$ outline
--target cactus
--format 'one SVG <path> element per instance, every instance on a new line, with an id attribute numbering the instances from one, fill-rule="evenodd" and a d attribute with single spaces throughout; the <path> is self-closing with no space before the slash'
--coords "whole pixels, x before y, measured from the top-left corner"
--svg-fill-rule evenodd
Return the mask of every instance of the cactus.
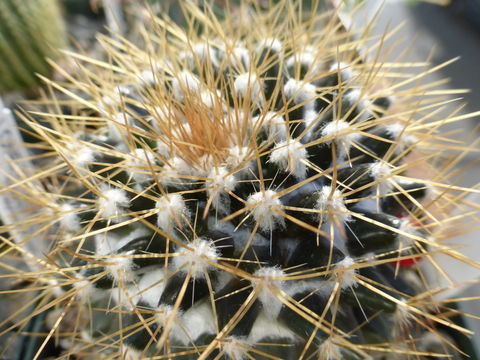
<path id="1" fill-rule="evenodd" d="M 11 92 L 9 91 L 30 89 L 39 83 L 36 73 L 47 75 L 51 73 L 51 69 L 47 62 L 46 58 L 57 58 L 58 50 L 66 45 L 66 35 L 63 21 L 58 4 L 56 0 L 2 0 L 0 4 L 0 53 L 2 54 L 0 62 L 0 93 Z"/>
<path id="2" fill-rule="evenodd" d="M 455 231 L 454 219 L 448 216 L 454 208 L 467 209 L 464 195 L 478 190 L 445 184 L 448 176 L 430 166 L 432 160 L 451 168 L 442 152 L 449 147 L 437 131 L 441 124 L 466 119 L 470 115 L 441 117 L 442 91 L 416 83 L 430 71 L 414 73 L 415 67 L 426 64 L 385 62 L 379 54 L 388 35 L 366 48 L 367 39 L 340 30 L 335 13 L 304 16 L 297 3 L 284 0 L 267 10 L 245 5 L 239 15 L 227 14 L 224 21 L 190 3 L 186 4 L 187 31 L 164 19 L 154 18 L 142 45 L 101 36 L 110 63 L 73 55 L 80 64 L 76 74 L 65 74 L 68 84 L 45 79 L 52 93 L 32 114 L 50 123 L 43 125 L 25 112 L 22 116 L 50 148 L 40 173 L 17 183 L 36 206 L 30 220 L 21 224 L 41 224 L 35 235 L 45 234 L 54 240 L 47 259 L 36 259 L 43 268 L 31 291 L 43 290 L 43 300 L 34 314 L 49 310 L 53 314 L 48 339 L 59 339 L 65 350 L 63 357 L 123 359 L 354 359 L 417 358 L 456 352 L 455 345 L 445 340 L 436 324 L 469 333 L 449 320 L 447 304 L 437 303 L 432 296 L 441 290 L 426 281 L 422 265 L 435 264 L 434 254 L 441 252 L 468 263 L 467 259 L 441 242 Z M 436 339 L 436 353 L 421 351 L 425 333 Z M 31 180 L 42 180 L 43 188 L 24 186 Z M 423 167 L 428 179 L 415 175 L 416 168 Z"/>

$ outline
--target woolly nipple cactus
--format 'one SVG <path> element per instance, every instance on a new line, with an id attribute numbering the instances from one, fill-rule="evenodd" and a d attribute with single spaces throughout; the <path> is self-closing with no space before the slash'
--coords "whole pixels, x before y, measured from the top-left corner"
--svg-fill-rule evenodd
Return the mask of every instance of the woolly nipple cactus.
<path id="1" fill-rule="evenodd" d="M 445 176 L 428 165 L 433 161 L 450 166 L 441 150 L 450 148 L 438 131 L 440 125 L 469 117 L 440 115 L 442 91 L 418 83 L 428 72 L 414 72 L 419 64 L 388 62 L 380 56 L 384 39 L 369 39 L 342 31 L 335 13 L 302 15 L 299 2 L 284 1 L 264 11 L 253 3 L 219 21 L 210 10 L 186 4 L 187 30 L 166 19 L 154 18 L 144 30 L 143 44 L 134 44 L 125 39 L 100 37 L 109 61 L 72 55 L 78 64 L 77 72 L 64 72 L 67 82 L 48 81 L 50 96 L 23 117 L 45 142 L 44 169 L 17 184 L 42 179 L 43 189 L 31 191 L 36 210 L 31 223 L 45 223 L 37 233 L 54 238 L 44 273 L 34 281 L 33 289 L 42 289 L 44 300 L 38 312 L 56 308 L 61 315 L 53 321 L 48 337 L 59 339 L 66 357 L 105 359 L 375 359 L 441 356 L 458 351 L 436 326 L 469 333 L 449 320 L 447 307 L 431 297 L 441 290 L 429 284 L 423 268 L 436 266 L 434 254 L 440 252 L 468 263 L 467 259 L 441 242 L 457 227 L 449 215 L 456 207 L 466 210 L 465 194 L 477 191 L 444 184 Z M 437 353 L 422 352 L 422 340 L 426 332 L 438 335 Z M 64 325 L 63 318 L 72 312 L 77 322 Z M 423 166 L 425 178 L 417 178 L 414 169 Z"/>

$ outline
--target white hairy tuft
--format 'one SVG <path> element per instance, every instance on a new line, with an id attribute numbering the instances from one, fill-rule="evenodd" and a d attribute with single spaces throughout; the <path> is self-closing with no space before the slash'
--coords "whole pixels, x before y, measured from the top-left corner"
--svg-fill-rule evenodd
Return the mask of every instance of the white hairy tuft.
<path id="1" fill-rule="evenodd" d="M 266 38 L 259 42 L 259 44 L 257 48 L 259 51 L 265 49 L 265 48 L 270 49 L 275 52 L 277 53 L 281 51 L 283 46 L 281 41 L 277 39 L 273 38 Z"/>
<path id="2" fill-rule="evenodd" d="M 265 114 L 259 115 L 252 118 L 252 122 L 253 126 L 259 127 L 265 131 L 267 135 L 267 142 L 279 142 L 284 141 L 287 137 L 288 126 L 284 119 L 284 117 L 275 112 L 268 112 Z"/>
<path id="3" fill-rule="evenodd" d="M 208 176 L 207 182 L 207 186 L 211 186 L 208 191 L 209 196 L 213 196 L 212 205 L 217 209 L 222 209 L 222 202 L 224 202 L 223 196 L 229 191 L 233 191 L 237 184 L 235 176 L 228 171 L 225 167 L 214 167 Z"/>
<path id="4" fill-rule="evenodd" d="M 110 264 L 105 267 L 107 274 L 114 279 L 117 284 L 123 283 L 132 282 L 136 277 L 134 273 L 135 265 L 132 258 L 130 258 L 127 256 L 133 254 L 133 251 L 130 251 L 124 254 L 120 254 L 107 259 L 105 260 Z"/>
<path id="5" fill-rule="evenodd" d="M 323 212 L 328 212 L 329 215 L 334 216 L 339 219 L 343 222 L 351 220 L 351 216 L 344 202 L 342 192 L 336 188 L 332 193 L 332 186 L 323 186 L 320 191 L 317 192 L 318 198 L 315 207 L 319 210 Z M 318 215 L 322 218 L 322 213 Z"/>
<path id="6" fill-rule="evenodd" d="M 126 129 L 128 126 L 132 126 L 133 118 L 127 113 L 121 112 L 114 114 L 111 118 L 107 120 L 107 124 L 108 136 L 113 140 L 117 142 L 121 142 L 126 135 Z"/>
<path id="7" fill-rule="evenodd" d="M 257 223 L 259 223 L 260 230 L 273 230 L 277 225 L 284 226 L 284 219 L 282 215 L 273 210 L 281 210 L 282 203 L 279 198 L 275 196 L 276 192 L 272 190 L 267 190 L 259 192 L 250 195 L 247 200 L 248 205 L 254 205 L 249 211 Z"/>
<path id="8" fill-rule="evenodd" d="M 118 188 L 111 188 L 107 186 L 102 186 L 101 191 L 102 197 L 98 197 L 98 203 L 99 211 L 102 216 L 106 218 L 115 217 L 119 217 L 127 212 L 130 200 L 127 195 L 126 191 Z"/>
<path id="9" fill-rule="evenodd" d="M 311 67 L 314 63 L 315 59 L 314 55 L 311 52 L 307 51 L 303 51 L 305 52 L 294 53 L 296 54 L 290 56 L 286 61 L 286 66 L 289 68 L 294 68 L 299 65 L 307 67 Z"/>
<path id="10" fill-rule="evenodd" d="M 75 167 L 82 168 L 86 168 L 91 162 L 95 161 L 95 157 L 96 155 L 95 151 L 88 147 L 80 144 L 74 144 L 68 143 L 67 148 L 73 153 L 70 157 L 72 162 Z"/>
<path id="11" fill-rule="evenodd" d="M 285 273 L 281 269 L 273 267 L 265 267 L 258 270 L 254 273 L 255 278 L 253 282 L 254 287 L 260 289 L 258 296 L 258 298 L 262 305 L 266 316 L 272 319 L 276 319 L 283 305 L 281 301 L 279 301 L 274 293 L 270 289 L 270 287 L 275 287 L 278 289 L 282 289 L 285 284 L 285 280 L 275 278 L 285 277 Z"/>
<path id="12" fill-rule="evenodd" d="M 193 52 L 197 58 L 200 63 L 208 62 L 215 66 L 219 65 L 218 64 L 218 58 L 215 49 L 210 45 L 208 43 L 202 42 L 203 43 L 198 43 L 194 44 L 192 48 Z"/>
<path id="13" fill-rule="evenodd" d="M 148 231 L 143 227 L 137 227 L 133 229 L 133 230 L 126 234 L 116 234 L 113 232 L 106 232 L 99 234 L 95 236 L 95 251 L 97 255 L 108 255 L 117 251 L 127 244 L 134 240 L 147 235 Z"/>
<path id="14" fill-rule="evenodd" d="M 306 150 L 301 142 L 293 140 L 287 140 L 276 145 L 269 157 L 269 161 L 273 163 L 282 170 L 289 173 L 298 179 L 301 180 L 305 179 L 307 171 L 307 167 L 304 162 L 308 155 Z"/>
<path id="15" fill-rule="evenodd" d="M 240 95 L 244 98 L 250 98 L 252 103 L 262 103 L 262 98 L 263 96 L 262 91 L 263 85 L 260 79 L 253 73 L 247 72 L 237 76 L 234 82 L 234 87 L 236 94 Z"/>
<path id="16" fill-rule="evenodd" d="M 392 165 L 384 161 L 377 161 L 370 166 L 370 172 L 374 179 L 378 181 L 376 186 L 378 195 L 384 195 L 388 193 L 391 187 L 390 182 L 389 184 L 388 178 L 390 178 L 392 174 Z"/>
<path id="17" fill-rule="evenodd" d="M 313 84 L 302 81 L 300 81 L 293 79 L 287 81 L 284 87 L 285 96 L 289 99 L 293 99 L 293 102 L 297 105 L 302 104 L 306 110 L 314 110 L 315 105 L 314 101 L 317 97 L 316 88 Z"/>
<path id="18" fill-rule="evenodd" d="M 172 81 L 172 87 L 173 93 L 176 99 L 182 101 L 187 94 L 193 94 L 197 92 L 200 88 L 200 82 L 197 77 L 190 72 L 184 71 L 178 74 Z"/>
<path id="19" fill-rule="evenodd" d="M 161 304 L 156 308 L 155 316 L 156 322 L 162 327 L 164 327 L 169 321 L 173 321 L 175 324 L 178 320 L 178 319 L 182 314 L 183 313 L 179 310 L 175 311 L 174 310 L 173 306 L 169 305 Z"/>
<path id="20" fill-rule="evenodd" d="M 155 156 L 150 152 L 140 148 L 133 151 L 127 155 L 127 160 L 126 164 L 129 173 L 130 173 L 134 180 L 140 183 L 144 182 L 152 178 L 151 172 L 151 168 L 155 165 Z"/>
<path id="21" fill-rule="evenodd" d="M 145 84 L 152 85 L 154 84 L 156 79 L 155 74 L 152 70 L 148 69 L 150 70 L 143 70 L 139 75 L 138 73 L 138 78 L 140 81 L 140 82 Z"/>
<path id="22" fill-rule="evenodd" d="M 81 221 L 76 211 L 79 210 L 70 204 L 66 203 L 60 206 L 61 217 L 60 218 L 60 225 L 65 229 L 72 232 L 76 232 L 80 230 L 82 226 L 81 225 Z"/>
<path id="23" fill-rule="evenodd" d="M 173 226 L 180 226 L 189 221 L 189 212 L 183 199 L 182 195 L 178 194 L 168 194 L 167 196 L 163 196 L 158 199 L 156 203 L 156 208 L 159 210 L 157 214 L 157 223 L 158 227 L 165 231 L 170 232 Z"/>
<path id="24" fill-rule="evenodd" d="M 410 328 L 414 319 L 413 315 L 408 307 L 408 301 L 403 298 L 399 299 L 400 303 L 396 305 L 396 309 L 393 315 L 393 334 L 394 338 L 399 338 L 403 337 L 406 333 L 410 333 Z"/>
<path id="25" fill-rule="evenodd" d="M 222 349 L 228 357 L 232 360 L 244 360 L 248 359 L 247 354 L 247 350 L 243 347 L 248 347 L 248 344 L 244 341 L 238 338 L 230 336 L 224 339 L 221 343 Z"/>
<path id="26" fill-rule="evenodd" d="M 329 69 L 329 72 L 340 72 L 341 74 L 341 78 L 349 79 L 353 76 L 353 72 L 351 68 L 351 65 L 348 64 L 343 62 L 339 62 L 339 63 L 333 63 Z"/>
<path id="27" fill-rule="evenodd" d="M 322 137 L 330 138 L 329 143 L 335 143 L 337 148 L 337 153 L 340 158 L 345 157 L 353 143 L 358 140 L 362 136 L 353 128 L 352 128 L 348 122 L 341 120 L 337 121 L 333 120 L 326 125 L 322 131 Z"/>
<path id="28" fill-rule="evenodd" d="M 341 284 L 341 288 L 344 289 L 351 287 L 356 287 L 358 284 L 355 278 L 355 274 L 356 274 L 358 270 L 350 268 L 355 265 L 355 261 L 350 257 L 346 256 L 343 260 L 337 263 L 335 267 L 336 269 L 335 275 Z"/>
<path id="29" fill-rule="evenodd" d="M 320 346 L 319 347 L 319 355 L 318 360 L 335 360 L 342 359 L 343 357 L 340 351 L 340 347 L 338 345 L 334 344 L 332 338 L 327 338 L 329 339 L 324 340 Z"/>
<path id="30" fill-rule="evenodd" d="M 247 175 L 249 171 L 249 162 L 246 161 L 250 155 L 250 148 L 246 146 L 234 146 L 228 149 L 228 156 L 226 160 L 226 165 L 229 170 L 235 170 L 235 175 L 240 179 Z"/>
<path id="31" fill-rule="evenodd" d="M 213 241 L 206 240 L 201 238 L 197 238 L 187 244 L 188 248 L 183 247 L 179 247 L 176 252 L 179 255 L 173 257 L 172 262 L 173 267 L 176 271 L 180 269 L 184 272 L 191 272 L 193 278 L 203 278 L 206 271 L 214 269 L 214 267 L 211 263 L 216 263 L 219 255 L 214 245 Z"/>
<path id="32" fill-rule="evenodd" d="M 406 130 L 406 126 L 399 123 L 395 123 L 386 126 L 386 130 L 396 139 L 398 144 L 397 146 L 400 151 L 403 151 L 419 141 L 419 140 L 415 135 L 409 134 Z"/>
<path id="33" fill-rule="evenodd" d="M 235 66 L 240 67 L 240 63 L 247 70 L 250 66 L 250 54 L 248 50 L 246 48 L 242 47 L 237 47 L 233 49 L 233 53 L 229 56 L 231 63 Z"/>

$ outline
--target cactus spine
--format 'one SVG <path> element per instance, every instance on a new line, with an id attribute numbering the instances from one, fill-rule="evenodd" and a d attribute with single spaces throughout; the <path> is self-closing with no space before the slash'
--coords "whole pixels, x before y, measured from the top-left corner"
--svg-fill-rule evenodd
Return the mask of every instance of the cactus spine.
<path id="1" fill-rule="evenodd" d="M 299 2 L 284 1 L 265 12 L 246 6 L 240 16 L 220 22 L 211 14 L 189 3 L 186 14 L 190 27 L 186 32 L 166 19 L 155 19 L 153 29 L 145 29 L 144 44 L 100 38 L 114 64 L 85 59 L 68 86 L 46 80 L 56 91 L 51 97 L 63 110 L 52 113 L 51 99 L 36 111 L 52 123 L 47 128 L 24 116 L 51 148 L 48 164 L 41 176 L 51 185 L 34 198 L 45 206 L 45 221 L 59 225 L 53 248 L 48 290 L 59 298 L 51 303 L 64 314 L 74 308 L 79 322 L 61 338 L 68 354 L 89 358 L 253 359 L 380 359 L 390 354 L 417 357 L 424 355 L 419 349 L 423 334 L 441 324 L 463 331 L 445 317 L 430 313 L 431 297 L 417 262 L 428 261 L 432 252 L 439 251 L 462 258 L 435 240 L 449 230 L 448 210 L 456 203 L 466 206 L 457 192 L 469 190 L 411 176 L 411 168 L 426 162 L 410 153 L 428 143 L 430 157 L 438 155 L 432 130 L 441 122 L 425 122 L 442 104 L 429 101 L 429 88 L 417 92 L 414 81 L 425 74 L 404 76 L 402 63 L 372 62 L 382 40 L 364 53 L 365 40 L 352 40 L 340 31 L 334 16 L 299 15 Z M 455 351 L 447 346 L 440 353 Z"/>

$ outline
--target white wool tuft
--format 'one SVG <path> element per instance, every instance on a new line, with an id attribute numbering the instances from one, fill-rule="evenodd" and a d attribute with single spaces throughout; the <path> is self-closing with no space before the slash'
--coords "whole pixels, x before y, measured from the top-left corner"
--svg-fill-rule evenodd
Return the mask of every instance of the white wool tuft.
<path id="1" fill-rule="evenodd" d="M 280 210 L 282 204 L 279 198 L 275 196 L 276 192 L 272 190 L 267 190 L 263 192 L 258 192 L 250 195 L 247 200 L 248 205 L 254 205 L 249 211 L 258 223 L 261 230 L 273 230 L 277 225 L 284 226 L 285 224 L 283 216 L 275 212 L 274 209 Z"/>
<path id="2" fill-rule="evenodd" d="M 179 52 L 178 57 L 178 58 L 183 65 L 183 63 L 185 64 L 187 68 L 192 69 L 195 67 L 195 60 L 192 51 L 188 50 L 184 51 Z"/>
<path id="3" fill-rule="evenodd" d="M 392 165 L 384 161 L 377 161 L 370 166 L 370 172 L 374 179 L 379 181 L 376 186 L 378 195 L 383 195 L 388 193 L 391 187 L 387 179 L 391 177 L 392 173 Z"/>
<path id="4" fill-rule="evenodd" d="M 197 169 L 193 168 L 190 164 L 180 157 L 176 156 L 168 160 L 168 164 L 165 164 L 160 174 L 160 182 L 163 184 L 167 184 L 173 182 L 180 183 L 184 180 L 181 176 L 188 175 L 197 175 Z"/>
<path id="5" fill-rule="evenodd" d="M 120 357 L 124 360 L 141 360 L 144 358 L 142 354 L 142 351 L 137 350 L 132 347 L 125 344 L 121 344 L 121 350 L 122 356 Z"/>
<path id="6" fill-rule="evenodd" d="M 329 339 L 324 340 L 320 346 L 319 345 L 319 350 L 318 359 L 321 360 L 335 360 L 342 359 L 343 357 L 340 351 L 340 347 L 338 345 L 334 344 L 332 338 L 327 338 Z"/>
<path id="7" fill-rule="evenodd" d="M 410 219 L 406 218 L 407 219 L 399 220 L 399 231 L 404 233 L 402 234 L 398 233 L 398 240 L 401 245 L 401 247 L 405 247 L 414 246 L 415 244 L 415 240 L 405 234 L 417 235 L 416 234 L 418 228 L 414 225 L 412 223 Z"/>
<path id="8" fill-rule="evenodd" d="M 392 171 L 391 165 L 386 162 L 382 161 L 377 161 L 371 165 L 370 170 L 371 173 L 373 177 L 377 180 L 388 177 L 391 175 Z"/>
<path id="9" fill-rule="evenodd" d="M 222 207 L 222 195 L 226 194 L 227 191 L 233 191 L 237 184 L 235 176 L 228 171 L 225 167 L 213 167 L 208 177 L 207 186 L 212 186 L 208 191 L 209 196 L 213 196 L 212 205 L 218 209 Z"/>
<path id="10" fill-rule="evenodd" d="M 247 72 L 237 76 L 234 82 L 235 93 L 240 95 L 244 98 L 249 97 L 253 103 L 262 102 L 262 97 L 263 95 L 261 91 L 263 87 L 261 80 L 257 76 L 256 74 Z"/>
<path id="11" fill-rule="evenodd" d="M 312 109 L 308 110 L 307 110 L 304 115 L 304 120 L 307 127 L 312 123 L 315 121 L 318 121 L 321 117 L 320 112 L 318 112 Z"/>
<path id="12" fill-rule="evenodd" d="M 303 52 L 297 53 L 289 57 L 286 61 L 286 66 L 290 68 L 295 67 L 299 65 L 303 66 L 310 67 L 312 66 L 315 60 L 315 59 L 314 55 L 310 52 L 307 51 Z"/>
<path id="13" fill-rule="evenodd" d="M 348 212 L 348 210 L 344 203 L 343 196 L 341 191 L 337 189 L 332 193 L 332 186 L 323 186 L 320 191 L 317 192 L 318 198 L 315 207 L 319 210 L 323 212 L 328 212 L 332 217 L 334 216 L 339 219 L 343 222 L 351 220 L 351 216 Z M 318 215 L 322 218 L 322 213 Z"/>
<path id="14" fill-rule="evenodd" d="M 232 360 L 244 360 L 248 359 L 247 355 L 247 351 L 244 347 L 252 346 L 244 341 L 238 338 L 230 336 L 224 339 L 221 343 L 222 349 L 228 357 Z"/>
<path id="15" fill-rule="evenodd" d="M 138 76 L 138 77 L 141 82 L 142 83 L 152 85 L 155 83 L 156 77 L 153 71 L 151 70 L 143 70 Z"/>
<path id="16" fill-rule="evenodd" d="M 118 101 L 110 96 L 102 96 L 98 104 L 98 106 L 104 113 L 108 113 L 107 108 L 110 107 L 116 106 L 118 103 Z"/>
<path id="17" fill-rule="evenodd" d="M 417 137 L 411 134 L 406 131 L 406 126 L 399 123 L 395 123 L 386 126 L 386 130 L 398 141 L 398 147 L 400 151 L 402 151 L 407 148 L 419 141 Z"/>
<path id="18" fill-rule="evenodd" d="M 165 278 L 164 280 L 165 273 L 163 268 L 157 268 L 146 272 L 141 278 L 138 284 L 139 292 L 142 300 L 146 303 L 151 307 L 157 307 L 160 298 L 162 294 L 165 287 Z"/>
<path id="19" fill-rule="evenodd" d="M 179 256 L 174 256 L 172 260 L 172 265 L 175 270 L 182 268 L 182 272 L 189 272 L 191 268 L 193 278 L 203 278 L 205 275 L 205 271 L 212 270 L 214 266 L 205 261 L 205 257 L 210 262 L 216 263 L 219 255 L 214 245 L 213 241 L 206 240 L 201 238 L 197 238 L 188 244 L 189 248 L 179 247 L 176 252 Z"/>
<path id="20" fill-rule="evenodd" d="M 216 95 L 212 92 L 208 90 L 207 90 L 200 92 L 200 98 L 201 102 L 207 107 L 212 109 L 215 104 L 215 99 L 218 98 L 218 95 Z"/>
<path id="21" fill-rule="evenodd" d="M 98 198 L 98 203 L 99 211 L 102 216 L 106 218 L 115 217 L 122 215 L 127 212 L 130 200 L 127 195 L 126 191 L 118 188 L 111 188 L 107 186 L 102 186 L 100 190 L 103 196 Z"/>
<path id="22" fill-rule="evenodd" d="M 240 63 L 244 68 L 249 68 L 250 64 L 250 54 L 248 50 L 246 48 L 242 47 L 237 47 L 233 49 L 233 54 L 230 55 L 231 63 L 235 66 L 240 67 Z"/>
<path id="23" fill-rule="evenodd" d="M 174 312 L 173 306 L 162 304 L 157 307 L 156 312 L 155 318 L 157 323 L 162 327 L 163 327 L 173 318 L 174 323 L 178 321 L 178 319 L 182 314 L 182 312 L 178 310 Z"/>
<path id="24" fill-rule="evenodd" d="M 133 179 L 139 183 L 144 182 L 152 178 L 151 172 L 150 168 L 155 166 L 155 156 L 150 152 L 140 148 L 136 149 L 127 155 L 127 159 L 126 166 Z"/>
<path id="25" fill-rule="evenodd" d="M 118 142 L 122 141 L 126 134 L 126 126 L 132 126 L 133 118 L 128 114 L 119 112 L 119 113 L 114 114 L 111 118 L 107 120 L 107 124 L 108 134 L 111 139 Z"/>
<path id="26" fill-rule="evenodd" d="M 343 158 L 348 152 L 353 143 L 358 140 L 361 136 L 349 123 L 342 120 L 334 121 L 329 122 L 322 131 L 322 136 L 328 138 L 332 138 L 327 142 L 336 144 L 339 157 Z"/>
<path id="27" fill-rule="evenodd" d="M 215 66 L 219 65 L 218 64 L 218 58 L 215 49 L 210 45 L 208 43 L 202 42 L 203 43 L 198 43 L 193 45 L 193 52 L 198 59 L 196 60 L 201 63 L 208 62 Z"/>
<path id="28" fill-rule="evenodd" d="M 413 319 L 413 315 L 412 314 L 408 308 L 408 303 L 406 299 L 402 298 L 400 299 L 399 300 L 400 304 L 397 304 L 396 309 L 393 316 L 395 329 L 397 332 L 403 329 L 404 330 L 409 328 Z"/>
<path id="29" fill-rule="evenodd" d="M 301 142 L 293 140 L 287 140 L 277 144 L 269 156 L 269 161 L 273 163 L 284 171 L 291 174 L 300 180 L 304 179 L 306 177 L 307 169 L 307 165 L 301 160 L 306 160 L 308 155 L 306 150 Z"/>
<path id="30" fill-rule="evenodd" d="M 273 50 L 274 52 L 278 52 L 282 51 L 282 48 L 283 46 L 281 41 L 277 39 L 273 38 L 267 38 L 259 42 L 258 49 L 258 50 L 262 50 L 265 48 L 267 48 Z"/>
<path id="31" fill-rule="evenodd" d="M 358 284 L 355 278 L 355 274 L 357 273 L 357 269 L 348 269 L 355 265 L 355 261 L 350 257 L 346 256 L 343 260 L 337 263 L 335 267 L 336 269 L 335 275 L 341 283 L 341 288 L 344 289 L 351 287 L 356 287 Z"/>
<path id="32" fill-rule="evenodd" d="M 285 95 L 287 99 L 293 99 L 294 104 L 298 105 L 302 104 L 307 112 L 309 110 L 314 110 L 315 104 L 314 102 L 317 97 L 316 88 L 313 84 L 302 81 L 300 81 L 293 79 L 289 79 L 285 85 L 284 88 Z"/>
<path id="33" fill-rule="evenodd" d="M 351 65 L 348 64 L 343 62 L 338 62 L 340 63 L 336 63 L 332 64 L 330 68 L 329 67 L 329 72 L 341 72 L 343 78 L 350 79 L 352 76 L 353 78 L 353 72 L 351 68 Z"/>
<path id="34" fill-rule="evenodd" d="M 276 279 L 274 278 L 285 277 L 285 273 L 281 269 L 273 267 L 265 267 L 258 270 L 254 273 L 254 276 L 258 277 L 253 280 L 253 285 L 260 288 L 260 293 L 258 294 L 258 298 L 262 305 L 266 316 L 272 319 L 277 319 L 283 304 L 268 287 L 275 287 L 282 290 L 286 280 Z"/>
<path id="35" fill-rule="evenodd" d="M 252 125 L 264 129 L 267 134 L 267 141 L 272 142 L 278 142 L 283 141 L 287 138 L 288 126 L 284 119 L 284 117 L 279 114 L 275 112 L 270 111 L 265 114 L 256 116 L 252 118 Z"/>
<path id="36" fill-rule="evenodd" d="M 60 225 L 65 229 L 72 232 L 76 232 L 80 230 L 82 226 L 80 222 L 81 221 L 76 212 L 78 209 L 70 204 L 66 203 L 60 206 L 61 217 L 60 220 Z"/>
<path id="37" fill-rule="evenodd" d="M 156 150 L 157 153 L 164 158 L 166 158 L 170 157 L 171 153 L 171 149 L 169 145 L 162 140 L 157 140 L 156 145 L 157 145 Z"/>
<path id="38" fill-rule="evenodd" d="M 343 95 L 344 99 L 353 104 L 357 102 L 361 97 L 361 93 L 362 93 L 360 89 L 355 89 L 347 92 Z"/>
<path id="39" fill-rule="evenodd" d="M 249 174 L 251 159 L 250 161 L 245 161 L 250 157 L 251 151 L 249 147 L 235 146 L 228 149 L 228 156 L 226 160 L 226 165 L 227 169 L 231 170 L 235 170 L 235 175 L 238 180 L 240 180 Z"/>
<path id="40" fill-rule="evenodd" d="M 157 214 L 157 224 L 159 228 L 168 232 L 172 230 L 173 225 L 180 226 L 189 220 L 189 212 L 183 199 L 182 195 L 178 194 L 168 194 L 168 196 L 164 196 L 160 197 L 156 203 L 156 208 L 160 210 Z"/>
<path id="41" fill-rule="evenodd" d="M 124 254 L 120 254 L 107 259 L 105 260 L 110 264 L 105 266 L 106 273 L 113 278 L 117 284 L 129 282 L 133 281 L 135 278 L 134 270 L 135 266 L 132 259 L 127 256 L 133 254 L 133 250 Z"/>
<path id="42" fill-rule="evenodd" d="M 172 80 L 172 88 L 175 98 L 179 100 L 183 100 L 186 94 L 193 94 L 197 92 L 200 88 L 200 82 L 197 77 L 190 72 L 186 71 L 182 71 Z"/>
<path id="43" fill-rule="evenodd" d="M 95 154 L 94 150 L 80 144 L 76 145 L 71 144 L 67 144 L 67 148 L 74 154 L 71 156 L 71 160 L 74 165 L 79 168 L 83 168 L 87 167 L 89 163 L 95 161 Z"/>
<path id="44" fill-rule="evenodd" d="M 96 294 L 97 295 L 99 294 L 95 288 L 91 280 L 87 280 L 83 279 L 82 280 L 76 281 L 73 284 L 74 289 L 75 287 L 75 292 L 77 297 L 81 302 L 86 303 L 92 301 L 92 297 Z"/>

